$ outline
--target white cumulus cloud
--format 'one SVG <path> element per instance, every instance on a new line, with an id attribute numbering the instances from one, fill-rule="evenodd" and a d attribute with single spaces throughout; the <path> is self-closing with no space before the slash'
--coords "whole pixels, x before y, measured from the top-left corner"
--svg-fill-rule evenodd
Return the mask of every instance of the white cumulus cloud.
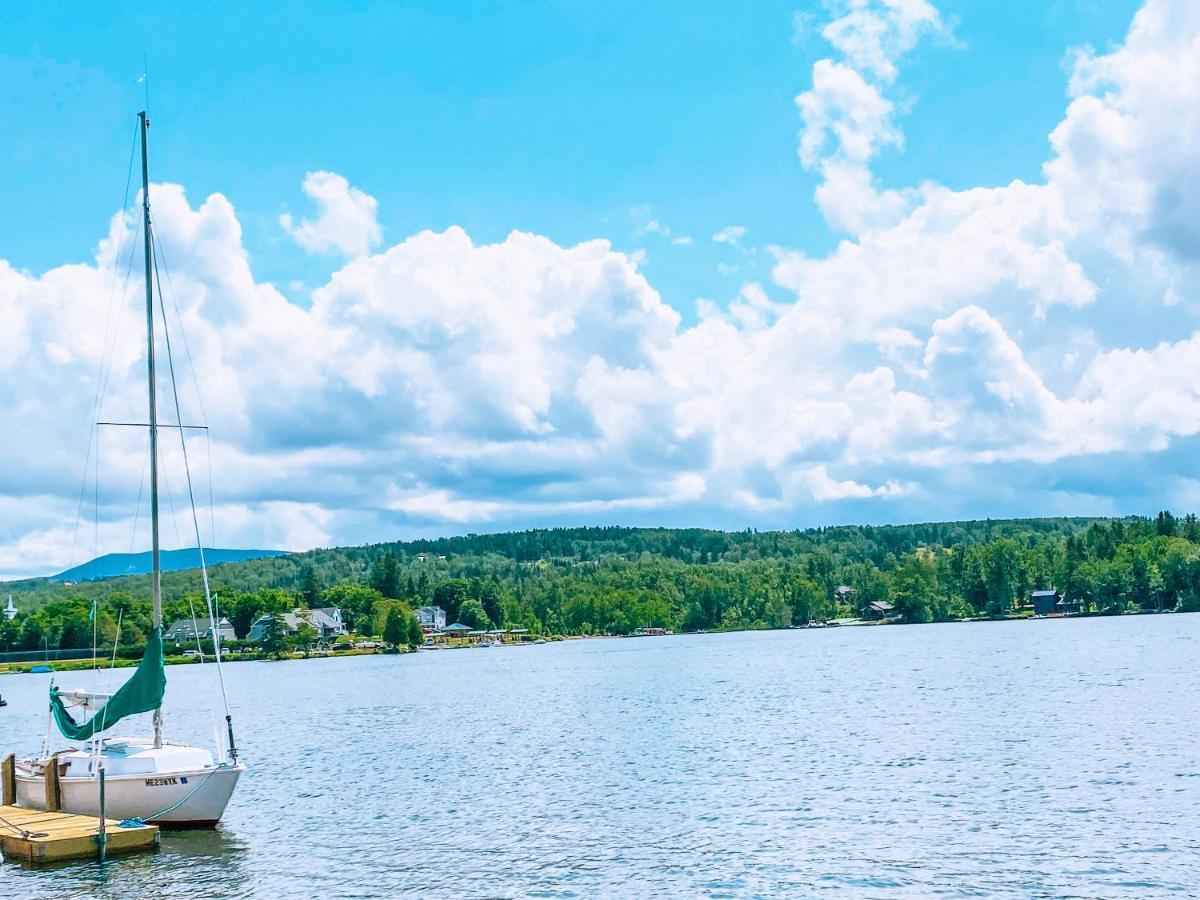
<path id="1" fill-rule="evenodd" d="M 317 218 L 295 222 L 290 213 L 283 213 L 279 219 L 281 227 L 308 253 L 333 253 L 351 257 L 365 255 L 382 241 L 382 232 L 377 220 L 377 202 L 375 198 L 354 187 L 342 176 L 332 172 L 319 171 L 306 174 L 302 187 L 305 194 L 318 204 Z"/>
<path id="2" fill-rule="evenodd" d="M 382 246 L 374 201 L 331 172 L 308 175 L 303 190 L 317 202 L 317 218 L 283 224 L 305 249 L 350 257 L 300 306 L 254 275 L 234 205 L 219 193 L 193 202 L 178 185 L 152 185 L 155 219 L 171 271 L 170 325 L 184 328 L 206 395 L 202 409 L 185 378 L 184 416 L 210 421 L 217 543 L 295 546 L 524 525 L 598 521 L 783 526 L 835 520 L 1142 510 L 1196 496 L 1193 460 L 1200 431 L 1200 7 L 1184 0 L 1147 0 L 1118 47 L 1075 55 L 1062 119 L 1049 135 L 1041 179 L 955 190 L 936 184 L 884 186 L 870 169 L 878 153 L 903 141 L 889 89 L 922 36 L 945 31 L 936 9 L 922 0 L 846 0 L 821 32 L 834 54 L 816 64 L 801 100 L 801 158 L 823 177 L 816 199 L 832 225 L 850 235 L 822 256 L 776 247 L 771 279 L 743 283 L 728 303 L 704 302 L 687 325 L 640 270 L 640 258 L 593 239 L 570 247 L 524 231 L 484 244 L 456 226 Z M 98 370 L 108 372 L 102 419 L 137 420 L 145 404 L 137 279 L 120 291 L 138 217 L 119 211 L 92 259 L 32 274 L 0 260 L 0 416 L 15 437 L 0 443 L 0 573 L 47 571 L 92 554 L 73 526 Z M 129 549 L 145 458 L 144 435 L 129 430 L 101 434 L 100 546 L 102 550 Z M 164 453 L 170 494 L 182 500 L 179 450 Z M 723 228 L 712 240 L 744 249 L 745 226 Z M 168 542 L 186 543 L 188 521 L 168 514 Z M 645 211 L 644 232 L 679 240 Z"/>

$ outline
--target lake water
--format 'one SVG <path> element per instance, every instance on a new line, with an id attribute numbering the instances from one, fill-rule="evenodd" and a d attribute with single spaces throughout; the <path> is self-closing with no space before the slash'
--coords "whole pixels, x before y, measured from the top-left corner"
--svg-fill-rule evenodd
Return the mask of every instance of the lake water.
<path id="1" fill-rule="evenodd" d="M 23 898 L 78 897 L 651 896 L 1129 896 L 1200 896 L 1200 615 L 838 629 L 607 640 L 298 662 L 233 664 L 226 668 L 240 744 L 250 768 L 218 832 L 164 834 L 161 853 L 40 871 L 0 866 L 0 895 Z M 45 728 L 46 675 L 0 677 L 0 747 L 36 751 Z M 213 668 L 169 667 L 168 734 L 189 740 L 211 734 L 203 685 Z M 63 685 L 83 684 L 82 674 L 64 673 Z"/>

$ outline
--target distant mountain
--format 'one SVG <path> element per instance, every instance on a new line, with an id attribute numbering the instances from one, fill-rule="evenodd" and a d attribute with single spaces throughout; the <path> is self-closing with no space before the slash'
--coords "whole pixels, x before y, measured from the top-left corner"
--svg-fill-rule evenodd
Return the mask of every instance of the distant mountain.
<path id="1" fill-rule="evenodd" d="M 144 574 L 151 571 L 151 552 L 133 553 L 121 553 L 108 554 L 49 577 L 49 581 L 70 582 L 87 581 L 118 576 Z M 286 551 L 271 550 L 205 548 L 204 553 L 206 564 L 210 566 L 222 563 L 231 563 L 286 555 Z M 161 570 L 168 572 L 198 568 L 200 564 L 199 551 L 195 548 L 160 551 Z"/>

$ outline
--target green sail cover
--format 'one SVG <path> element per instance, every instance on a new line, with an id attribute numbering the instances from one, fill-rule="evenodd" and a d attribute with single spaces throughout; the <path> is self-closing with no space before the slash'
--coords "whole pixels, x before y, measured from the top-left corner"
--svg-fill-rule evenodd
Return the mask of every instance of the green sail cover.
<path id="1" fill-rule="evenodd" d="M 151 711 L 161 706 L 166 685 L 161 628 L 155 628 L 147 641 L 144 655 L 134 674 L 91 719 L 82 724 L 76 723 L 60 698 L 57 687 L 52 685 L 50 689 L 51 711 L 58 727 L 65 737 L 72 740 L 84 740 L 114 725 L 126 716 Z"/>

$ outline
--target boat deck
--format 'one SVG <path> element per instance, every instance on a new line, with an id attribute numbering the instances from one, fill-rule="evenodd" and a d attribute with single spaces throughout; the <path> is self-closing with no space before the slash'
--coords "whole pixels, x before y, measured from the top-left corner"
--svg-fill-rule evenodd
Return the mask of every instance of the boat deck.
<path id="1" fill-rule="evenodd" d="M 29 809 L 13 806 L 0 806 L 0 848 L 5 858 L 35 865 L 63 860 L 98 857 L 100 849 L 99 836 L 100 820 L 95 817 Z M 109 819 L 105 823 L 105 853 L 111 855 L 156 849 L 160 842 L 160 830 L 155 826 L 121 827 L 117 821 Z"/>

